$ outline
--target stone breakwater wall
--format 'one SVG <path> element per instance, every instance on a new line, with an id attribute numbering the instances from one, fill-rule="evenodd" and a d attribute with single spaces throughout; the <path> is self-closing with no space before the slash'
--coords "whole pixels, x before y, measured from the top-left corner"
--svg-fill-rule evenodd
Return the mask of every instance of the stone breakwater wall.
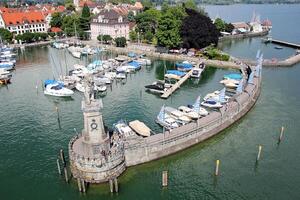
<path id="1" fill-rule="evenodd" d="M 260 94 L 261 88 L 261 79 L 255 76 L 254 80 L 254 84 L 247 84 L 242 93 L 234 97 L 224 106 L 218 111 L 211 112 L 208 116 L 201 118 L 194 122 L 175 129 L 154 135 L 147 138 L 139 138 L 126 141 L 125 146 L 125 160 L 126 166 L 132 166 L 144 163 L 170 155 L 208 139 L 231 125 L 245 115 L 255 104 Z"/>
<path id="2" fill-rule="evenodd" d="M 70 163 L 70 167 L 73 177 L 85 180 L 85 182 L 94 183 L 99 183 L 109 181 L 113 177 L 117 177 L 125 171 L 126 167 L 124 160 L 124 152 L 123 148 L 115 152 L 110 155 L 105 156 L 89 157 L 81 156 L 83 155 L 76 153 L 73 149 L 75 145 L 76 141 L 81 144 L 82 135 L 80 134 L 73 137 L 70 141 L 68 146 Z"/>
<path id="3" fill-rule="evenodd" d="M 270 59 L 264 59 L 263 62 L 263 66 L 276 67 L 289 67 L 294 65 L 300 62 L 300 54 L 298 54 L 290 57 L 284 60 Z M 257 62 L 251 60 L 243 59 L 242 58 L 242 62 L 252 65 L 253 65 Z"/>
<path id="4" fill-rule="evenodd" d="M 269 31 L 267 30 L 260 32 L 253 33 L 255 32 L 246 33 L 242 34 L 230 35 L 224 36 L 219 38 L 220 43 L 221 42 L 225 40 L 232 39 L 242 39 L 244 38 L 259 37 L 268 35 Z"/>

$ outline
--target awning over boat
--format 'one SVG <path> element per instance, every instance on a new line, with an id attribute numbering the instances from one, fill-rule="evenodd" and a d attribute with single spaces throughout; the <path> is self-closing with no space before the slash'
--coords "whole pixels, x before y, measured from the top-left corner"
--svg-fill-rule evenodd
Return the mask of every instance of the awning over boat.
<path id="1" fill-rule="evenodd" d="M 181 72 L 183 71 L 173 70 L 167 70 L 167 73 L 165 74 L 173 74 L 181 77 L 185 75 L 187 73 Z"/>
<path id="2" fill-rule="evenodd" d="M 128 63 L 128 65 L 133 66 L 135 68 L 140 68 L 140 64 L 139 63 L 135 61 L 132 61 Z"/>
<path id="3" fill-rule="evenodd" d="M 131 122 L 129 122 L 129 126 L 136 132 L 140 135 L 143 136 L 147 137 L 150 136 L 151 132 L 151 129 L 144 124 L 145 123 L 138 121 L 140 120 L 135 120 Z"/>
<path id="4" fill-rule="evenodd" d="M 46 86 L 50 84 L 58 84 L 62 86 L 63 86 L 65 85 L 61 82 L 54 80 L 48 79 L 44 81 L 44 85 Z"/>
<path id="5" fill-rule="evenodd" d="M 174 65 L 178 68 L 190 69 L 193 68 L 193 65 L 189 63 L 177 63 Z"/>
<path id="6" fill-rule="evenodd" d="M 129 52 L 128 55 L 128 57 L 132 57 L 130 58 L 136 57 L 136 54 L 132 52 Z"/>

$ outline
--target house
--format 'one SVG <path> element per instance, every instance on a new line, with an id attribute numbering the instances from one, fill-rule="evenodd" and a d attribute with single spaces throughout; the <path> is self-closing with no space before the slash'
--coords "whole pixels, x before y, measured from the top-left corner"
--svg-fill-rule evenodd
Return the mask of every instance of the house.
<path id="1" fill-rule="evenodd" d="M 103 10 L 94 17 L 91 20 L 91 39 L 96 40 L 98 35 L 109 35 L 113 38 L 120 37 L 124 37 L 129 40 L 130 23 L 127 18 L 120 14 L 116 11 L 113 9 L 106 9 L 104 10 Z"/>
<path id="2" fill-rule="evenodd" d="M 44 15 L 41 11 L 34 11 L 22 12 L 18 11 L 20 12 L 5 12 L 0 15 L 0 28 L 4 28 L 15 34 L 22 34 L 28 32 L 47 32 L 46 23 Z"/>
<path id="3" fill-rule="evenodd" d="M 234 31 L 233 29 L 232 34 L 237 34 L 250 32 L 251 29 L 249 25 L 245 22 L 235 22 L 231 24 L 234 26 Z"/>
<path id="4" fill-rule="evenodd" d="M 261 23 L 257 22 L 251 22 L 250 24 L 251 28 L 251 31 L 255 33 L 258 33 L 263 31 L 263 29 Z"/>
<path id="5" fill-rule="evenodd" d="M 272 29 L 272 24 L 271 20 L 267 19 L 262 22 L 262 27 L 264 30 L 268 30 Z"/>

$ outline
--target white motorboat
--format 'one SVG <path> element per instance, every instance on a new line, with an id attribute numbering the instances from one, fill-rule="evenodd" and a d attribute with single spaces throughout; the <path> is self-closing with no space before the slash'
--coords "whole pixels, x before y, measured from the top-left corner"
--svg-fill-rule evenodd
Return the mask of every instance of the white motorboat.
<path id="1" fill-rule="evenodd" d="M 144 137 L 149 137 L 151 134 L 151 129 L 142 122 L 139 121 L 139 120 L 135 120 L 130 122 L 129 123 L 130 128 L 134 130 L 135 132 Z"/>
<path id="2" fill-rule="evenodd" d="M 203 70 L 204 69 L 197 68 L 193 68 L 192 71 L 191 77 L 194 78 L 200 78 L 201 74 Z"/>
<path id="3" fill-rule="evenodd" d="M 207 94 L 203 99 L 206 101 L 206 100 L 211 99 L 215 99 L 215 100 L 219 99 L 220 93 L 221 92 L 217 90 L 212 93 Z M 225 100 L 229 101 L 227 100 L 231 98 L 229 96 L 225 96 Z"/>
<path id="4" fill-rule="evenodd" d="M 182 78 L 180 76 L 173 74 L 166 74 L 163 76 L 167 79 L 174 79 L 179 80 Z"/>
<path id="5" fill-rule="evenodd" d="M 179 123 L 183 125 L 187 124 L 191 122 L 191 118 L 187 117 L 184 113 L 174 108 L 170 107 L 165 107 L 165 111 L 169 116 L 173 118 Z"/>
<path id="6" fill-rule="evenodd" d="M 146 66 L 147 65 L 151 65 L 151 60 L 149 59 L 144 58 L 140 58 L 134 61 L 138 62 L 141 66 L 142 65 Z"/>
<path id="7" fill-rule="evenodd" d="M 116 78 L 117 79 L 126 79 L 126 74 L 124 73 L 117 73 Z"/>
<path id="8" fill-rule="evenodd" d="M 81 52 L 79 52 L 73 51 L 75 52 L 71 52 L 72 56 L 79 59 L 81 58 Z"/>
<path id="9" fill-rule="evenodd" d="M 219 82 L 225 85 L 225 87 L 232 89 L 234 89 L 238 87 L 240 81 L 233 79 L 223 79 L 225 80 L 222 80 Z"/>
<path id="10" fill-rule="evenodd" d="M 122 120 L 120 120 L 120 121 L 113 125 L 117 132 L 122 135 L 126 138 L 127 137 L 134 136 L 136 135 L 132 129 Z"/>
<path id="11" fill-rule="evenodd" d="M 200 118 L 200 114 L 196 113 L 198 112 L 192 111 L 194 110 L 190 108 L 185 106 L 181 106 L 177 109 L 180 111 L 185 115 L 190 118 L 195 120 L 196 119 Z"/>
<path id="12" fill-rule="evenodd" d="M 116 78 L 117 73 L 115 72 L 107 72 L 103 75 L 106 77 L 112 80 L 112 79 Z"/>
<path id="13" fill-rule="evenodd" d="M 201 101 L 201 105 L 209 108 L 220 108 L 224 106 L 219 102 L 213 99 L 209 99 L 207 100 L 206 100 L 202 102 Z"/>
<path id="14" fill-rule="evenodd" d="M 78 91 L 83 92 L 85 92 L 85 89 L 82 83 L 76 83 L 75 87 Z"/>
<path id="15" fill-rule="evenodd" d="M 62 97 L 68 97 L 73 95 L 74 93 L 73 91 L 69 89 L 64 87 L 62 84 L 56 83 L 54 84 L 48 84 L 45 89 L 44 92 L 44 94 L 53 96 Z"/>
<path id="16" fill-rule="evenodd" d="M 94 90 L 100 92 L 105 92 L 107 90 L 107 86 L 105 85 L 94 85 Z"/>
<path id="17" fill-rule="evenodd" d="M 111 84 L 112 82 L 110 78 L 104 76 L 96 77 L 98 76 L 94 77 L 94 81 L 96 85 L 105 84 Z"/>

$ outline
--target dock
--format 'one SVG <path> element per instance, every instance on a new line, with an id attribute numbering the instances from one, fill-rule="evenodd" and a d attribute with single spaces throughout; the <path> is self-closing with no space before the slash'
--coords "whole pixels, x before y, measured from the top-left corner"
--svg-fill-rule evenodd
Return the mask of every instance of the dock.
<path id="1" fill-rule="evenodd" d="M 166 99 L 174 92 L 188 79 L 189 79 L 192 74 L 192 71 L 194 70 L 190 70 L 189 72 L 184 75 L 181 79 L 174 84 L 173 84 L 171 88 L 167 89 L 161 96 L 161 98 Z M 194 68 L 198 68 L 201 62 L 198 62 Z"/>
<path id="2" fill-rule="evenodd" d="M 288 42 L 280 40 L 272 39 L 273 38 L 268 38 L 267 41 L 273 43 L 289 47 L 300 49 L 300 44 L 292 43 L 293 42 Z"/>

